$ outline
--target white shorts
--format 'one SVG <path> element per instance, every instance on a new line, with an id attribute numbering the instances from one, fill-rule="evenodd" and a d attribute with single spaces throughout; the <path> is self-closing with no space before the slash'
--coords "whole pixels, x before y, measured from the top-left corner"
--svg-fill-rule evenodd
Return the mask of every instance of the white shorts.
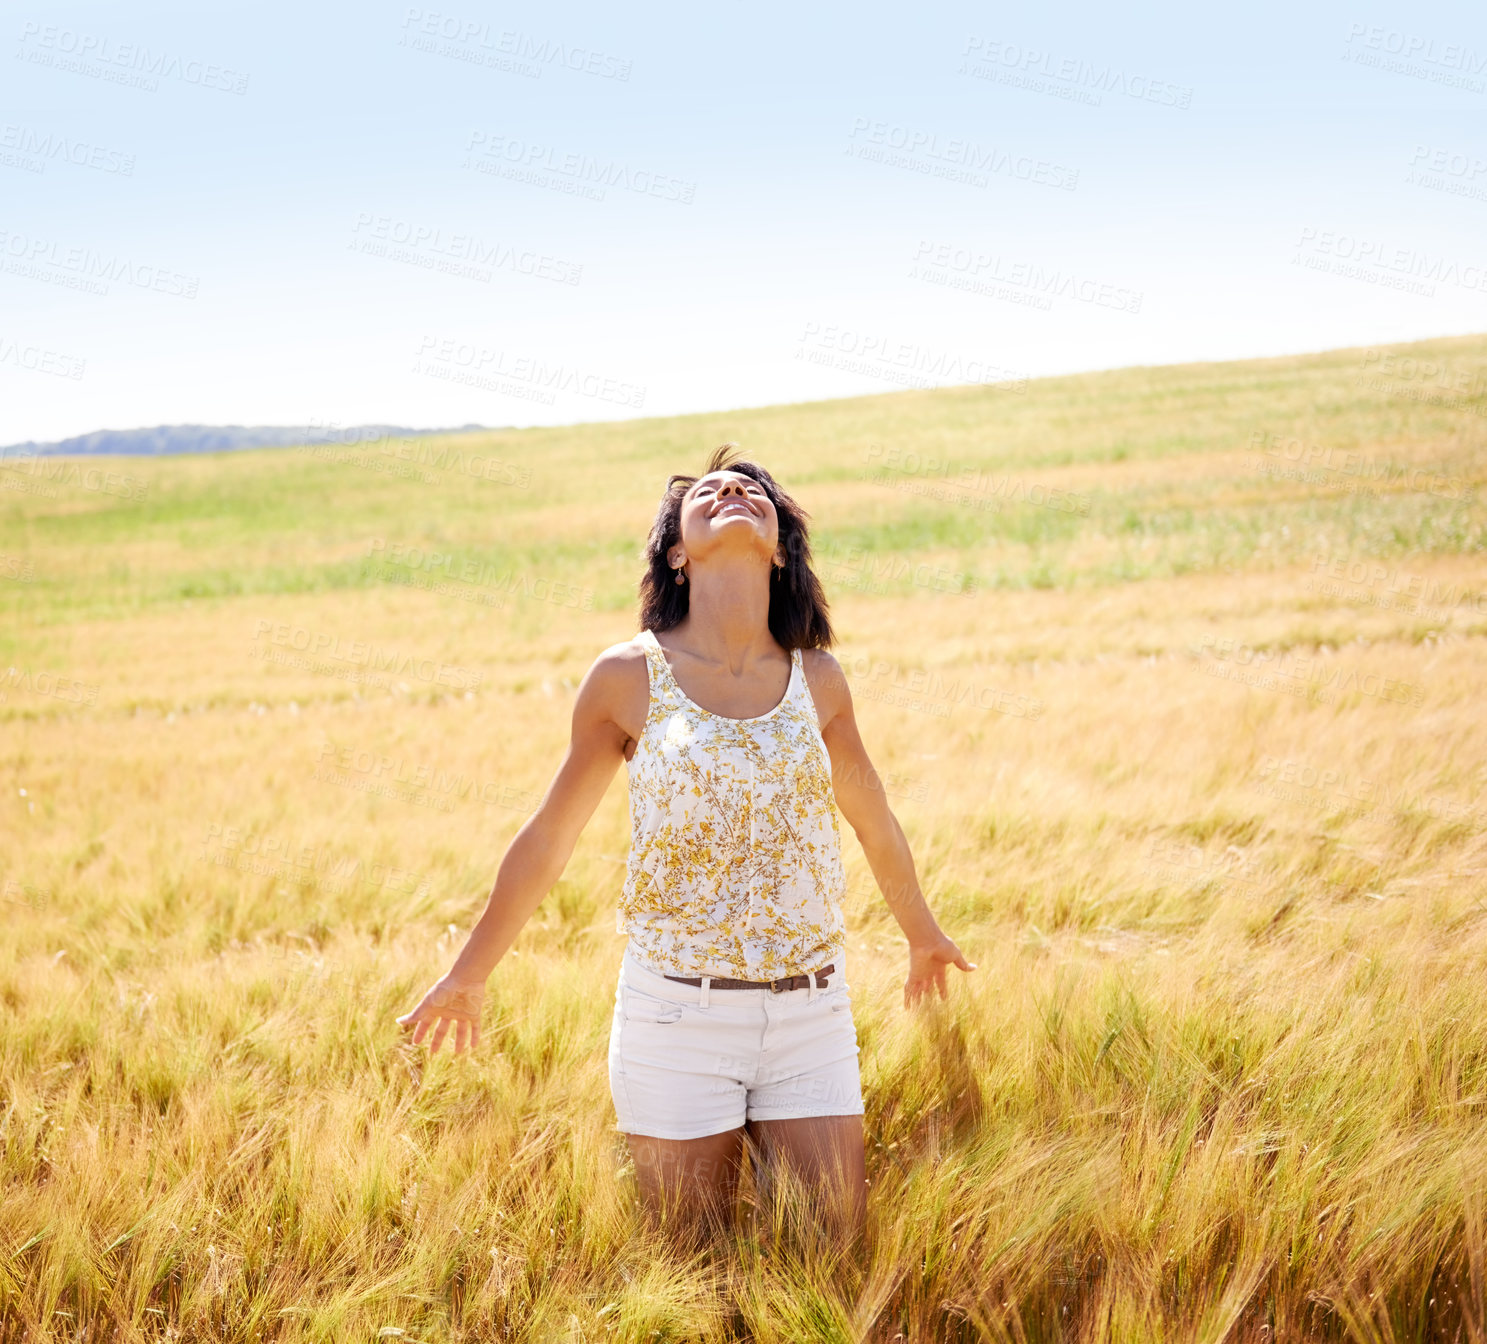
<path id="1" fill-rule="evenodd" d="M 825 988 L 810 986 L 776 993 L 769 989 L 722 989 L 679 983 L 645 967 L 627 942 L 618 980 L 609 1049 L 610 1084 L 620 1132 L 673 1139 L 698 1138 L 739 1128 L 747 1121 L 864 1114 L 856 1034 L 843 959 L 837 957 Z"/>

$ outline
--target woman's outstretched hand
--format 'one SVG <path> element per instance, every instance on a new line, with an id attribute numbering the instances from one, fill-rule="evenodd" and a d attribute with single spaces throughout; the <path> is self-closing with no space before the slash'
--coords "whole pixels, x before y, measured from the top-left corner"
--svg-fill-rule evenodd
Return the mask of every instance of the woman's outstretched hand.
<path id="1" fill-rule="evenodd" d="M 904 1006 L 912 1007 L 934 987 L 940 999 L 946 999 L 946 970 L 951 964 L 967 972 L 976 969 L 976 964 L 967 961 L 956 944 L 942 932 L 937 939 L 927 943 L 910 945 L 910 967 L 904 990 Z"/>
<path id="2" fill-rule="evenodd" d="M 432 1025 L 433 1033 L 430 1043 L 430 1053 L 436 1053 L 451 1027 L 455 1028 L 454 1054 L 458 1055 L 466 1049 L 478 1046 L 480 1038 L 480 1023 L 486 986 L 484 982 L 460 981 L 446 975 L 433 985 L 414 1009 L 395 1020 L 406 1030 L 413 1028 L 412 1044 L 422 1044 Z"/>

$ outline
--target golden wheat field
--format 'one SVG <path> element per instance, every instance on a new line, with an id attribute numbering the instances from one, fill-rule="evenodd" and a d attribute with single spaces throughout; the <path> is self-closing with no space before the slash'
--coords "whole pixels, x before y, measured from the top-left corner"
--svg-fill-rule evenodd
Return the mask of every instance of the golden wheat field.
<path id="1" fill-rule="evenodd" d="M 1487 528 L 1487 336 L 1247 362 L 1161 367 L 622 423 L 189 457 L 0 460 L 0 884 L 0 1337 L 7 1341 L 1066 1341 L 1487 1340 Z M 564 753 L 575 686 L 603 647 L 634 635 L 641 548 L 668 472 L 697 472 L 722 441 L 735 440 L 805 506 L 861 728 L 938 919 L 979 969 L 951 975 L 947 1001 L 903 1009 L 904 942 L 844 821 L 851 973 L 867 1110 L 869 1233 L 852 1257 L 811 1243 L 808 1205 L 753 1201 L 725 1255 L 675 1253 L 646 1233 L 608 1090 L 605 1052 L 622 941 L 614 921 L 630 828 L 622 768 L 562 877 L 490 980 L 481 1048 L 462 1057 L 409 1044 L 395 1022 L 445 970 L 483 906 L 505 847 L 539 802 Z"/>

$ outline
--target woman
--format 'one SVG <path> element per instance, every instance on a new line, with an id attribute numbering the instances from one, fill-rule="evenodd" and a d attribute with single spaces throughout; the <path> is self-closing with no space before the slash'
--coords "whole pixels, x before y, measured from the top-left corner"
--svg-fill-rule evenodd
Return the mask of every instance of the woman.
<path id="1" fill-rule="evenodd" d="M 715 450 L 702 477 L 671 475 L 648 540 L 639 637 L 604 650 L 578 687 L 569 750 L 537 812 L 519 830 L 502 862 L 486 909 L 451 969 L 399 1023 L 436 1051 L 452 1027 L 456 1054 L 477 1044 L 486 978 L 561 873 L 622 759 L 628 763 L 632 843 L 617 925 L 630 936 L 622 959 L 610 1039 L 610 1089 L 649 1213 L 674 1212 L 690 1233 L 728 1221 L 745 1147 L 827 1188 L 842 1232 L 856 1232 L 865 1216 L 863 1105 L 845 962 L 842 865 L 834 801 L 851 824 L 910 948 L 903 1002 L 911 1007 L 933 986 L 944 999 L 947 966 L 975 969 L 937 925 L 920 892 L 908 846 L 858 735 L 846 678 L 827 648 L 833 640 L 824 595 L 811 568 L 805 513 L 762 466 L 728 459 L 736 444 Z"/>

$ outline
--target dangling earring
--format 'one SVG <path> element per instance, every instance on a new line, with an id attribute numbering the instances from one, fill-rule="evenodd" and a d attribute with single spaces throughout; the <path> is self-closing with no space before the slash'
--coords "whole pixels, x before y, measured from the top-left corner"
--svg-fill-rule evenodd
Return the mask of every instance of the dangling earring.
<path id="1" fill-rule="evenodd" d="M 681 568 L 677 567 L 675 575 L 675 583 L 682 586 L 685 582 L 685 578 Z"/>

